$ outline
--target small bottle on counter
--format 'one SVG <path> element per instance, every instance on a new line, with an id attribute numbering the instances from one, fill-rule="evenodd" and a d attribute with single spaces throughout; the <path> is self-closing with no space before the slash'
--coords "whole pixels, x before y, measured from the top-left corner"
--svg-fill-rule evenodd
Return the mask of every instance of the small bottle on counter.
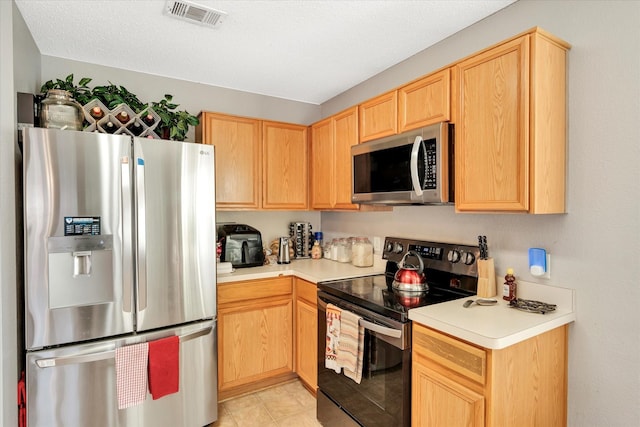
<path id="1" fill-rule="evenodd" d="M 311 250 L 311 258 L 314 259 L 321 259 L 322 257 L 322 241 L 323 237 L 322 232 L 315 232 L 314 235 L 314 242 L 313 246 Z"/>
<path id="2" fill-rule="evenodd" d="M 515 277 L 513 274 L 513 269 L 508 267 L 505 277 L 505 281 L 503 285 L 503 300 L 508 301 L 512 301 L 516 299 L 516 288 L 517 286 L 515 281 Z"/>

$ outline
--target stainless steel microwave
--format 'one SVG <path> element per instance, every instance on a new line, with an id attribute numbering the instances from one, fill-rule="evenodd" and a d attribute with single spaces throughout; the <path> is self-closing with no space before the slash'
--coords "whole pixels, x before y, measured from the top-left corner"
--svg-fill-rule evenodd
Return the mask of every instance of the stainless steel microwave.
<path id="1" fill-rule="evenodd" d="M 352 202 L 362 204 L 407 205 L 452 203 L 454 199 L 453 171 L 453 146 L 454 138 L 453 125 L 445 122 L 353 146 L 351 150 L 352 162 Z"/>

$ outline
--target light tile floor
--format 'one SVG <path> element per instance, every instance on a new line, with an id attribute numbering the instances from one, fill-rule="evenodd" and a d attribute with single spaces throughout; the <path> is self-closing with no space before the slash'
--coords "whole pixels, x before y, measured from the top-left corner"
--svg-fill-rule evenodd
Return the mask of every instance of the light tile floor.
<path id="1" fill-rule="evenodd" d="M 299 381 L 295 380 L 246 395 L 220 402 L 218 408 L 218 420 L 208 427 L 322 427 L 316 419 L 316 399 L 308 390 L 303 387 Z"/>

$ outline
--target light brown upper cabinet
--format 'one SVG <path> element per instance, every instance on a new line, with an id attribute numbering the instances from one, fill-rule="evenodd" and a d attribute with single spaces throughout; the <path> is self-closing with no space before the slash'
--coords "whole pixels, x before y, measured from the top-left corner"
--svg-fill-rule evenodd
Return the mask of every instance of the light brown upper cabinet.
<path id="1" fill-rule="evenodd" d="M 490 211 L 544 213 L 565 213 L 566 129 L 566 53 L 570 45 L 535 27 L 528 32 L 479 53 L 457 64 L 458 94 L 455 159 L 456 211 Z"/>
<path id="2" fill-rule="evenodd" d="M 359 105 L 359 136 L 360 142 L 363 142 L 387 136 L 397 134 L 397 108 L 398 90 L 393 90 L 369 100 Z"/>
<path id="3" fill-rule="evenodd" d="M 352 180 L 351 161 L 351 146 L 358 144 L 358 107 L 353 107 L 312 125 L 311 130 L 310 166 L 311 194 L 311 209 L 329 209 L 358 210 L 360 205 L 351 204 L 351 184 Z"/>
<path id="4" fill-rule="evenodd" d="M 207 112 L 202 112 L 199 117 L 200 123 L 196 130 L 196 141 L 202 143 L 215 146 L 216 166 L 216 209 L 238 210 L 247 209 L 257 209 L 261 207 L 260 188 L 262 161 L 261 129 L 259 120 Z"/>
<path id="5" fill-rule="evenodd" d="M 308 155 L 307 126 L 267 121 L 262 121 L 263 155 L 263 209 L 302 210 L 308 209 Z"/>
<path id="6" fill-rule="evenodd" d="M 431 74 L 405 86 L 401 87 L 398 91 L 398 133 L 414 129 L 444 121 L 449 121 L 451 116 L 451 108 L 450 104 L 451 94 L 451 70 L 448 68 L 432 74 Z"/>

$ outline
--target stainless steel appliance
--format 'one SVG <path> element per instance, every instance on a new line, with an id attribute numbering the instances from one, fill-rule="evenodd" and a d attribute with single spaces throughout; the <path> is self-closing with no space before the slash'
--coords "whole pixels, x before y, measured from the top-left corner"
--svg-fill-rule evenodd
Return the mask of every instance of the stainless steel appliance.
<path id="1" fill-rule="evenodd" d="M 454 132 L 452 124 L 442 122 L 437 124 L 357 145 L 351 147 L 353 177 L 352 188 L 352 203 L 369 204 L 401 205 L 410 204 L 441 204 L 454 202 L 453 155 Z"/>
<path id="2" fill-rule="evenodd" d="M 475 246 L 449 244 L 400 238 L 386 237 L 383 256 L 387 261 L 385 274 L 318 283 L 318 374 L 317 417 L 324 427 L 386 427 L 390 426 L 407 427 L 411 425 L 410 409 L 411 393 L 411 323 L 408 317 L 408 309 L 475 295 L 478 279 L 476 261 L 479 256 L 479 248 Z M 331 304 L 360 316 L 359 324 L 364 328 L 363 371 L 360 385 L 346 376 L 325 367 L 326 329 L 326 304 Z M 408 251 L 416 252 L 422 259 L 429 290 L 420 292 L 410 292 L 394 289 L 393 282 L 399 263 Z"/>
<path id="3" fill-rule="evenodd" d="M 292 222 L 289 227 L 290 231 L 290 234 L 294 248 L 295 257 L 298 259 L 311 258 L 311 251 L 313 244 L 312 224 L 308 222 Z"/>
<path id="4" fill-rule="evenodd" d="M 245 224 L 220 224 L 218 227 L 218 240 L 221 244 L 221 262 L 231 262 L 233 267 L 238 268 L 260 266 L 264 265 L 264 254 L 261 234 L 257 229 Z"/>
<path id="5" fill-rule="evenodd" d="M 290 258 L 289 237 L 279 237 L 278 255 L 277 262 L 279 264 L 290 264 Z"/>
<path id="6" fill-rule="evenodd" d="M 217 420 L 217 394 L 214 152 L 211 146 L 103 134 L 30 128 L 24 133 L 23 168 L 25 242 L 25 331 L 28 425 L 33 426 L 202 426 Z M 121 346 L 179 336 L 179 391 L 154 401 L 148 393 L 142 404 L 118 410 L 114 354 Z"/>

